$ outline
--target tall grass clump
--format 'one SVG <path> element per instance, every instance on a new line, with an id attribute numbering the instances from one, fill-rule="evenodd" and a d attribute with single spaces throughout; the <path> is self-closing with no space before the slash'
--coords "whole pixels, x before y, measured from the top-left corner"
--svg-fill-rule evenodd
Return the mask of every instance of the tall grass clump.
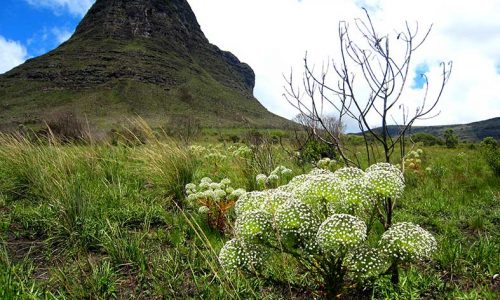
<path id="1" fill-rule="evenodd" d="M 185 148 L 173 141 L 156 141 L 139 149 L 138 158 L 144 162 L 144 171 L 148 174 L 151 181 L 165 192 L 165 197 L 172 197 L 176 203 L 181 203 L 185 196 L 184 191 L 186 185 L 194 181 L 195 174 L 197 170 L 197 163 Z"/>

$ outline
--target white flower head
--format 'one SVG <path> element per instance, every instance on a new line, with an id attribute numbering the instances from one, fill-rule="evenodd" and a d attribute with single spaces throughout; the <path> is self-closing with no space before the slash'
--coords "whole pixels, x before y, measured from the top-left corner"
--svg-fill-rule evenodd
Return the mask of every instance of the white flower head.
<path id="1" fill-rule="evenodd" d="M 266 199 L 268 195 L 264 192 L 256 191 L 252 191 L 254 192 L 248 192 L 240 196 L 238 200 L 236 201 L 235 208 L 236 215 L 240 215 L 244 213 L 245 212 L 254 210 L 259 209 Z"/>
<path id="2" fill-rule="evenodd" d="M 198 210 L 199 213 L 203 215 L 208 214 L 210 210 L 207 206 L 200 206 Z"/>
<path id="3" fill-rule="evenodd" d="M 352 167 L 344 167 L 334 172 L 335 176 L 341 180 L 350 180 L 363 177 L 365 175 L 364 171 L 358 168 Z"/>
<path id="4" fill-rule="evenodd" d="M 367 173 L 366 178 L 374 194 L 375 195 L 380 198 L 386 198 L 399 199 L 402 195 L 404 191 L 405 185 L 403 179 L 394 172 L 384 170 L 380 169 L 380 170 L 371 171 Z"/>
<path id="5" fill-rule="evenodd" d="M 244 269 L 253 270 L 260 269 L 264 261 L 265 256 L 266 252 L 264 248 L 256 244 L 249 244 L 237 239 L 232 239 L 225 244 L 221 250 L 219 256 L 219 260 L 222 266 L 226 271 L 231 272 L 237 271 L 239 269 Z"/>
<path id="6" fill-rule="evenodd" d="M 323 251 L 334 254 L 339 251 L 342 252 L 359 246 L 367 238 L 367 228 L 365 223 L 352 215 L 344 214 L 334 214 L 324 221 L 318 230 L 316 239 L 319 246 Z"/>
<path id="7" fill-rule="evenodd" d="M 290 199 L 283 204 L 276 210 L 275 219 L 276 226 L 282 239 L 290 246 L 303 246 L 312 240 L 313 240 L 320 223 L 319 219 L 309 206 L 295 199 Z"/>
<path id="8" fill-rule="evenodd" d="M 263 242 L 267 241 L 271 238 L 273 234 L 272 215 L 268 213 L 261 210 L 252 210 L 244 213 L 237 218 L 235 225 L 235 232 L 237 237 L 250 242 Z"/>
<path id="9" fill-rule="evenodd" d="M 403 261 L 417 260 L 421 260 L 426 258 L 430 258 L 437 248 L 437 244 L 435 238 L 428 232 L 419 226 L 409 222 L 403 222 L 392 225 L 381 237 L 380 244 L 382 248 L 382 252 L 391 258 Z"/>

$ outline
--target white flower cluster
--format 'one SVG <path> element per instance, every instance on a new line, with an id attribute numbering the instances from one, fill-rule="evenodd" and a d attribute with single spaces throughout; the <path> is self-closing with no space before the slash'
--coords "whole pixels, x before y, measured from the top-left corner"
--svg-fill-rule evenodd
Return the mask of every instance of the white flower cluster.
<path id="1" fill-rule="evenodd" d="M 279 234 L 279 238 L 287 244 L 287 246 L 296 247 L 306 247 L 311 245 L 320 224 L 320 220 L 311 208 L 311 207 L 296 199 L 292 199 L 287 201 L 276 210 L 275 217 L 275 225 Z"/>
<path id="2" fill-rule="evenodd" d="M 373 171 L 367 172 L 366 179 L 372 191 L 376 197 L 381 198 L 388 198 L 397 199 L 401 197 L 403 193 L 405 186 L 404 180 L 402 178 L 401 171 L 393 171 L 381 169 L 378 169 Z"/>
<path id="3" fill-rule="evenodd" d="M 316 167 L 320 169 L 333 170 L 337 164 L 338 163 L 336 160 L 325 157 L 327 158 L 323 158 L 316 163 Z"/>
<path id="4" fill-rule="evenodd" d="M 268 187 L 271 186 L 276 187 L 280 185 L 280 183 L 286 183 L 287 180 L 290 179 L 291 175 L 293 171 L 290 169 L 284 166 L 279 166 L 273 170 L 268 176 L 264 174 L 258 174 L 256 177 L 256 181 L 258 186 L 262 188 Z"/>
<path id="5" fill-rule="evenodd" d="M 229 266 L 235 267 L 256 259 L 240 257 L 251 253 L 240 250 L 236 256 L 235 249 L 244 244 L 261 246 L 269 250 L 269 245 L 279 246 L 309 256 L 334 256 L 342 259 L 346 269 L 356 278 L 368 277 L 380 273 L 383 266 L 387 265 L 387 255 L 401 259 L 418 259 L 430 256 L 436 245 L 434 238 L 429 233 L 417 226 L 409 223 L 395 224 L 383 235 L 378 248 L 370 248 L 365 245 L 367 238 L 367 226 L 363 220 L 373 209 L 380 199 L 390 197 L 394 199 L 401 197 L 405 186 L 401 171 L 393 165 L 382 163 L 369 167 L 366 172 L 355 168 L 343 168 L 333 172 L 323 169 L 315 169 L 308 174 L 296 176 L 287 184 L 274 189 L 244 193 L 238 200 L 235 206 L 237 217 L 235 228 L 236 240 L 232 240 L 221 250 L 221 262 L 236 261 Z"/>
<path id="6" fill-rule="evenodd" d="M 227 179 L 228 178 L 224 179 L 219 182 L 213 182 L 211 178 L 206 177 L 201 180 L 199 184 L 190 183 L 185 186 L 185 190 L 187 195 L 187 199 L 190 204 L 205 203 L 207 200 L 215 202 L 218 202 L 230 200 L 236 200 L 245 193 L 245 189 L 234 189 L 231 185 L 231 180 Z"/>
<path id="7" fill-rule="evenodd" d="M 345 252 L 359 246 L 362 242 L 366 240 L 367 234 L 367 227 L 365 223 L 352 215 L 344 214 L 334 214 L 324 221 L 319 228 L 316 238 L 318 244 L 323 251 L 327 253 Z"/>
<path id="8" fill-rule="evenodd" d="M 235 226 L 235 233 L 237 237 L 243 240 L 251 242 L 265 242 L 269 240 L 272 236 L 273 232 L 272 215 L 264 211 L 260 210 L 254 210 L 245 213 L 240 216 L 237 220 Z"/>
<path id="9" fill-rule="evenodd" d="M 437 245 L 435 238 L 428 232 L 415 224 L 407 222 L 403 222 L 392 225 L 381 237 L 380 244 L 383 253 L 395 260 L 403 261 L 418 260 L 429 258 L 436 249 Z"/>
<path id="10" fill-rule="evenodd" d="M 316 209 L 323 210 L 328 203 L 335 203 L 339 201 L 340 197 L 340 191 L 341 181 L 333 173 L 329 172 L 330 173 L 323 173 L 315 175 L 309 174 L 305 181 L 300 184 L 296 185 L 293 191 L 297 198 Z"/>
<path id="11" fill-rule="evenodd" d="M 190 152 L 194 155 L 199 157 L 200 156 L 204 155 L 207 151 L 207 148 L 203 146 L 199 145 L 192 145 L 188 147 L 189 152 Z"/>
<path id="12" fill-rule="evenodd" d="M 358 247 L 356 250 L 349 253 L 346 258 L 345 264 L 349 271 L 351 277 L 355 279 L 360 280 L 367 279 L 371 277 L 374 277 L 381 273 L 387 265 L 387 261 L 383 258 L 381 253 L 379 249 L 366 247 Z"/>
<path id="13" fill-rule="evenodd" d="M 219 256 L 219 260 L 224 269 L 228 271 L 235 271 L 239 269 L 243 269 L 252 270 L 259 269 L 263 263 L 265 256 L 265 249 L 257 244 L 249 244 L 237 239 L 232 239 L 225 244 L 221 250 Z"/>
<path id="14" fill-rule="evenodd" d="M 407 154 L 405 159 L 404 162 L 406 168 L 415 171 L 417 171 L 421 169 L 422 161 L 421 159 L 424 153 L 422 149 L 418 149 L 414 151 L 411 151 Z"/>
<path id="15" fill-rule="evenodd" d="M 364 171 L 358 168 L 352 167 L 344 167 L 334 172 L 334 175 L 342 181 L 355 179 L 360 178 L 361 178 L 365 175 Z"/>
<path id="16" fill-rule="evenodd" d="M 230 146 L 228 149 L 228 151 L 230 151 L 233 157 L 239 157 L 246 158 L 250 156 L 252 152 L 252 151 L 248 146 L 244 145 L 238 147 Z"/>
<path id="17" fill-rule="evenodd" d="M 346 211 L 351 213 L 364 210 L 370 210 L 375 204 L 375 196 L 368 180 L 366 176 L 342 182 L 339 188 L 340 189 L 339 202 L 337 206 L 334 206 L 334 209 Z"/>
<path id="18" fill-rule="evenodd" d="M 261 205 L 266 201 L 267 197 L 267 193 L 262 191 L 255 191 L 251 192 L 248 192 L 241 195 L 235 205 L 235 212 L 238 217 L 246 212 L 249 212 L 255 210 L 260 209 Z"/>
<path id="19" fill-rule="evenodd" d="M 267 196 L 266 200 L 262 203 L 260 207 L 261 209 L 274 215 L 277 209 L 287 201 L 291 199 L 294 199 L 296 197 L 291 193 L 277 189 L 275 190 L 271 190 L 267 191 Z"/>
<path id="20" fill-rule="evenodd" d="M 213 163 L 218 163 L 227 159 L 227 155 L 223 153 L 222 146 L 218 145 L 212 145 L 205 147 L 206 146 L 196 145 L 191 145 L 188 149 L 194 156 L 198 158 L 202 158 L 204 160 L 209 161 Z"/>
<path id="21" fill-rule="evenodd" d="M 402 181 L 404 182 L 404 176 L 400 169 L 396 166 L 392 164 L 383 162 L 382 163 L 378 163 L 374 164 L 367 168 L 365 172 L 368 173 L 376 171 L 381 170 L 387 171 L 395 174 L 399 176 Z"/>

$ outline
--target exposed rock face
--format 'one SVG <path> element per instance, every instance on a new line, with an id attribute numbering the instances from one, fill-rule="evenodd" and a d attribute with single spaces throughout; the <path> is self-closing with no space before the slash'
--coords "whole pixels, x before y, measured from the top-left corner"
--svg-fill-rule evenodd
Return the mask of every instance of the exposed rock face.
<path id="1" fill-rule="evenodd" d="M 159 96 L 169 99 L 151 99 L 159 103 L 167 101 L 175 101 L 173 93 L 180 88 L 186 89 L 197 102 L 205 101 L 204 97 L 209 96 L 207 106 L 220 105 L 220 107 L 233 106 L 241 106 L 242 114 L 237 119 L 255 119 L 275 116 L 266 111 L 253 96 L 253 90 L 255 83 L 255 74 L 251 68 L 229 52 L 223 51 L 208 42 L 201 29 L 192 10 L 186 0 L 97 0 L 77 28 L 73 36 L 58 48 L 47 54 L 33 59 L 1 76 L 0 81 L 0 104 L 8 109 L 21 103 L 42 101 L 50 96 L 50 103 L 55 102 L 51 91 L 69 91 L 78 98 L 78 90 L 115 89 L 118 83 L 126 80 L 142 84 L 152 84 L 171 94 Z M 15 94 L 15 89 L 19 82 L 28 82 L 29 91 Z M 212 94 L 203 91 L 204 85 L 211 90 Z M 226 95 L 220 97 L 215 94 L 216 90 Z M 234 101 L 228 98 L 237 98 L 234 103 L 224 103 L 224 101 Z M 126 93 L 121 93 L 122 98 L 132 97 Z M 92 110 L 86 109 L 85 114 L 93 115 Z M 170 103 L 169 110 L 179 105 Z M 13 99 L 17 97 L 23 98 L 16 103 Z M 140 101 L 140 99 L 124 99 L 128 101 Z"/>

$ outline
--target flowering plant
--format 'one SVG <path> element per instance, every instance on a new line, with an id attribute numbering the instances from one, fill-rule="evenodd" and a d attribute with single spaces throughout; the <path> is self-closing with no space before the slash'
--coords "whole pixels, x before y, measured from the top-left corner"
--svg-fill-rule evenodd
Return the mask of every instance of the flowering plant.
<path id="1" fill-rule="evenodd" d="M 229 209 L 233 207 L 240 196 L 246 193 L 244 189 L 234 189 L 231 185 L 231 180 L 227 179 L 224 179 L 219 182 L 214 182 L 210 177 L 204 177 L 198 185 L 191 183 L 187 184 L 185 188 L 188 204 L 198 208 L 198 212 L 206 216 L 208 225 L 212 228 L 224 232 L 226 225 L 226 216 Z"/>
<path id="2" fill-rule="evenodd" d="M 262 189 L 271 188 L 275 188 L 281 185 L 285 184 L 291 179 L 292 175 L 292 170 L 284 166 L 279 166 L 273 170 L 269 175 L 263 174 L 258 174 L 256 177 L 256 182 L 258 187 Z"/>
<path id="3" fill-rule="evenodd" d="M 422 168 L 422 160 L 424 156 L 424 153 L 422 149 L 416 149 L 418 150 L 411 151 L 407 154 L 405 159 L 404 162 L 405 169 L 410 170 L 416 172 L 420 171 Z"/>
<path id="4" fill-rule="evenodd" d="M 235 228 L 235 237 L 222 248 L 219 258 L 223 267 L 230 271 L 240 270 L 247 274 L 265 274 L 266 262 L 270 254 L 292 256 L 302 267 L 298 270 L 304 270 L 314 278 L 321 278 L 318 284 L 329 297 L 335 297 L 342 291 L 347 280 L 364 283 L 396 268 L 401 262 L 428 259 L 436 248 L 436 241 L 432 235 L 417 225 L 406 223 L 393 224 L 388 216 L 383 216 L 387 205 L 394 205 L 387 199 L 398 200 L 402 195 L 405 185 L 401 170 L 389 164 L 383 163 L 372 166 L 365 171 L 355 168 L 342 168 L 333 173 L 323 169 L 315 169 L 308 174 L 296 176 L 286 185 L 273 189 L 243 194 L 236 203 L 235 210 L 237 217 Z M 386 229 L 382 236 L 377 236 L 371 225 L 377 216 Z"/>

